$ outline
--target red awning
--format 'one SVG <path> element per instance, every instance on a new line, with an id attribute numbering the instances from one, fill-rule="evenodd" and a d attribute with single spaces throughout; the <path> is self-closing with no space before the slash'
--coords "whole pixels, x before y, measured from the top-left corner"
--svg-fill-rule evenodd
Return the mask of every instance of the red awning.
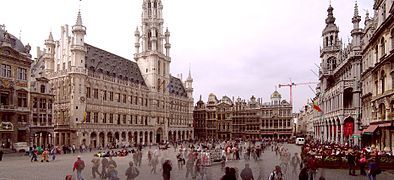
<path id="1" fill-rule="evenodd" d="M 369 125 L 368 128 L 363 131 L 363 133 L 372 133 L 377 129 L 378 125 Z"/>

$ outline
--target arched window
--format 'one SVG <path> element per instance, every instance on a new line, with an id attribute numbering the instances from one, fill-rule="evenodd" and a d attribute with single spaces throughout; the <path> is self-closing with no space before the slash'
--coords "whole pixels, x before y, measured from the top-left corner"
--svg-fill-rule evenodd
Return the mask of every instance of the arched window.
<path id="1" fill-rule="evenodd" d="M 386 53 L 385 46 L 385 41 L 383 37 L 382 38 L 380 42 L 381 46 L 381 54 L 383 57 Z"/>
<path id="2" fill-rule="evenodd" d="M 333 36 L 331 34 L 330 39 L 330 46 L 334 45 L 333 44 Z"/>
<path id="3" fill-rule="evenodd" d="M 379 109 L 380 117 L 377 117 L 381 120 L 385 120 L 386 115 L 386 111 L 385 106 L 383 103 L 379 105 Z"/>
<path id="4" fill-rule="evenodd" d="M 325 45 L 326 47 L 330 45 L 329 44 L 328 45 L 329 41 L 328 37 L 326 37 L 325 41 Z"/>
<path id="5" fill-rule="evenodd" d="M 382 95 L 385 91 L 385 87 L 386 75 L 384 71 L 382 69 L 381 74 L 381 83 Z"/>
<path id="6" fill-rule="evenodd" d="M 148 32 L 148 40 L 147 38 L 148 44 L 147 42 L 148 46 L 148 50 L 151 50 L 152 48 L 152 43 L 151 42 L 152 34 L 150 29 Z"/>

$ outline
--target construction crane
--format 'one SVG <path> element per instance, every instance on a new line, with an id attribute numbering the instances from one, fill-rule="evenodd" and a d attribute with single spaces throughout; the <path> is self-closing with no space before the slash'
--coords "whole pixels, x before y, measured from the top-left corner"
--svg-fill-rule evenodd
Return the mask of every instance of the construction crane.
<path id="1" fill-rule="evenodd" d="M 293 102 L 292 91 L 293 86 L 296 87 L 294 86 L 307 85 L 313 84 L 317 84 L 320 82 L 309 82 L 297 83 L 293 83 L 290 79 L 290 83 L 288 84 L 279 84 L 278 88 L 279 86 L 279 88 L 284 87 L 289 87 L 290 91 L 290 104 L 293 105 L 292 102 Z"/>

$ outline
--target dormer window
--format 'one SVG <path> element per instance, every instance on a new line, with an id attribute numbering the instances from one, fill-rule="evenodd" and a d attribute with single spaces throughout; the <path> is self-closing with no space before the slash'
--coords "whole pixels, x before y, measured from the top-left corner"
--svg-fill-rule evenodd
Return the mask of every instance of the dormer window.
<path id="1" fill-rule="evenodd" d="M 41 85 L 40 90 L 41 93 L 45 93 L 45 88 L 46 90 L 45 85 Z"/>

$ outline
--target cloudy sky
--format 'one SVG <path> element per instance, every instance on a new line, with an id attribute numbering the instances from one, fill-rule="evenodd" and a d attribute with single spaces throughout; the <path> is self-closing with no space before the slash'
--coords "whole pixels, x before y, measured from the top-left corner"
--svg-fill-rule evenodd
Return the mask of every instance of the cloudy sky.
<path id="1" fill-rule="evenodd" d="M 263 98 L 264 101 L 269 101 L 269 97 L 279 83 L 289 83 L 290 79 L 295 83 L 317 81 L 317 77 L 311 71 L 319 72 L 315 64 L 320 64 L 319 49 L 321 42 L 321 33 L 325 25 L 329 0 L 162 0 L 164 7 L 163 13 L 165 24 L 171 32 L 170 40 L 172 45 L 171 52 L 172 59 L 171 70 L 172 75 L 183 74 L 183 80 L 187 77 L 188 70 L 190 64 L 194 83 L 194 97 L 196 102 L 201 94 L 205 102 L 208 94 L 212 92 L 220 98 L 225 95 L 232 97 L 250 98 L 252 95 Z M 79 6 L 81 10 L 83 23 L 87 28 L 86 42 L 131 60 L 134 52 L 134 31 L 136 26 L 140 26 L 142 0 L 82 0 L 81 4 L 78 0 L 13 0 L 1 2 L 0 19 L 0 24 L 5 24 L 8 31 L 18 37 L 20 34 L 23 44 L 31 44 L 34 57 L 36 46 L 44 47 L 44 42 L 51 30 L 56 40 L 60 35 L 60 26 L 65 24 L 74 25 Z M 340 34 L 344 43 L 348 41 L 352 27 L 351 20 L 354 10 L 354 0 L 332 0 L 336 22 L 340 29 Z M 308 86 L 298 86 L 293 89 L 295 112 L 299 110 L 313 94 Z M 366 9 L 373 15 L 372 7 L 373 0 L 358 0 L 360 14 L 364 20 Z M 289 88 L 278 88 L 284 98 L 289 99 Z"/>

